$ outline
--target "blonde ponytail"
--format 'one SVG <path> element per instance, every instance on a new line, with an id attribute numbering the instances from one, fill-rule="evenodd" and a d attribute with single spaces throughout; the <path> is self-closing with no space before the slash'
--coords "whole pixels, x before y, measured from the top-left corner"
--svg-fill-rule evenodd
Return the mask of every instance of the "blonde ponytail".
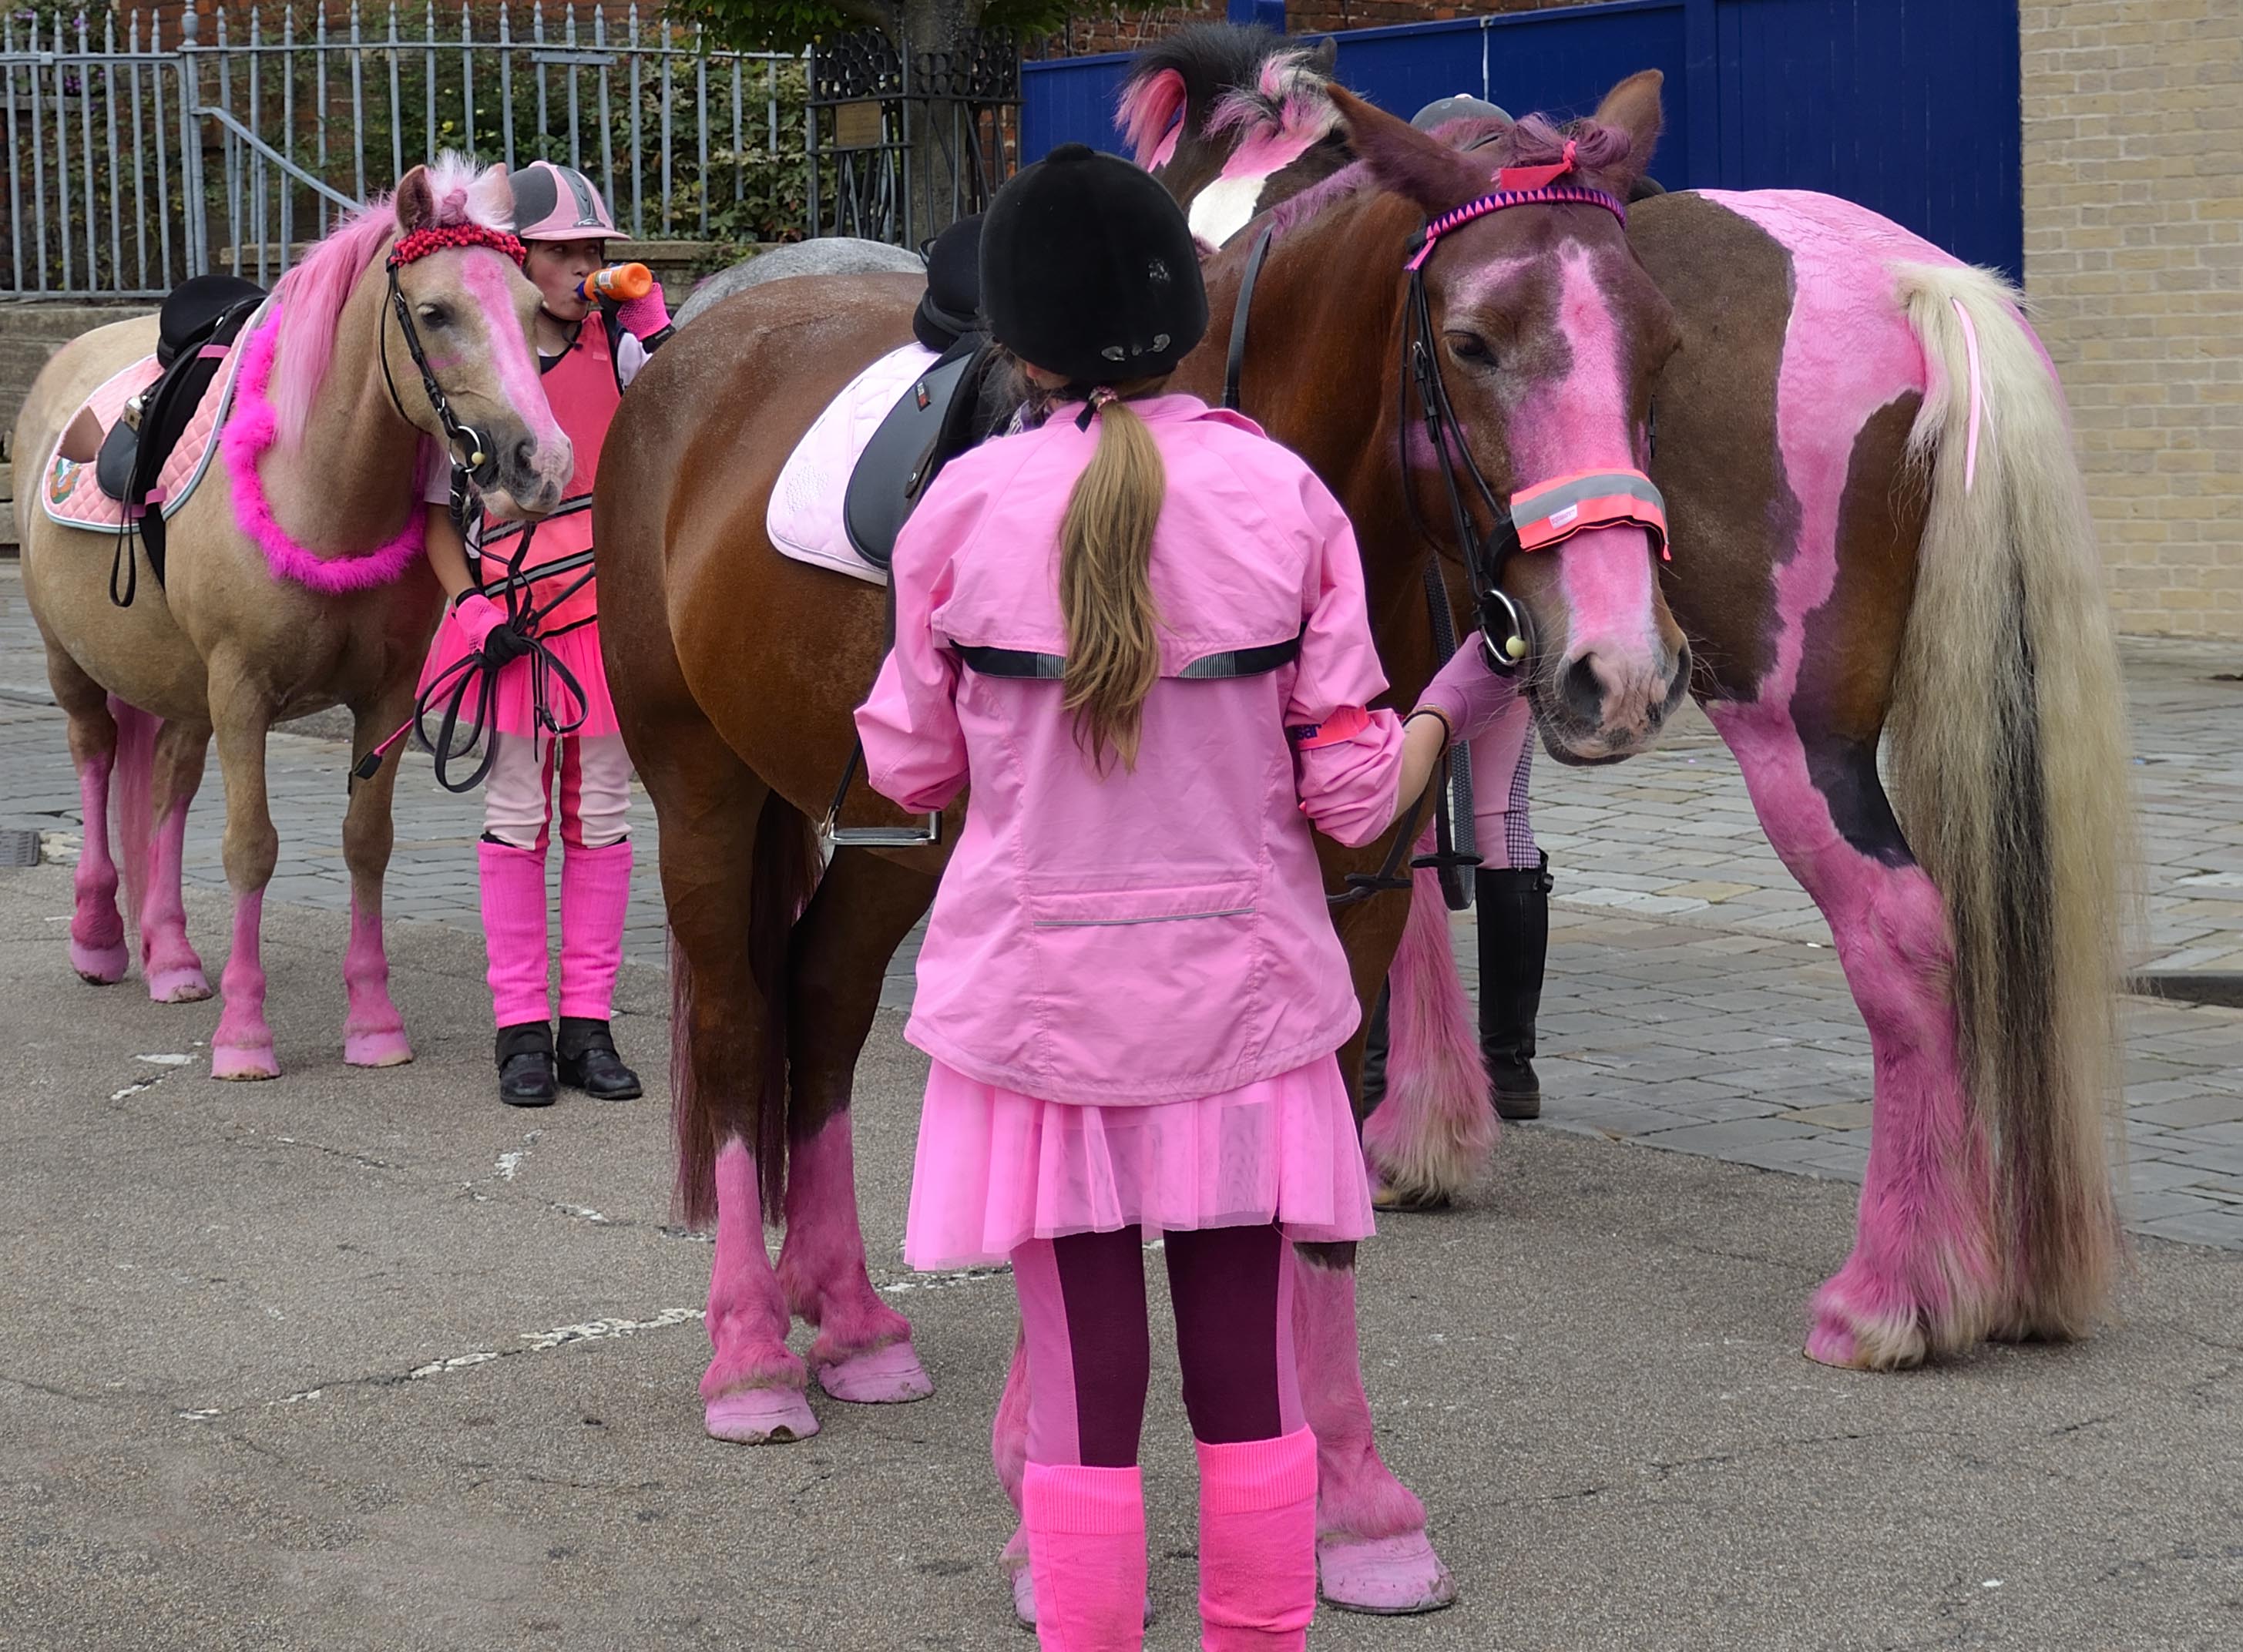
<path id="1" fill-rule="evenodd" d="M 1076 737 L 1102 773 L 1114 756 L 1133 770 L 1139 746 L 1142 704 L 1160 675 L 1157 617 L 1149 579 L 1150 546 L 1167 491 L 1164 465 L 1147 425 L 1123 401 L 1106 399 L 1096 415 L 1101 431 L 1094 457 L 1073 489 L 1061 533 L 1060 598 L 1068 636 L 1063 705 L 1075 718 Z"/>

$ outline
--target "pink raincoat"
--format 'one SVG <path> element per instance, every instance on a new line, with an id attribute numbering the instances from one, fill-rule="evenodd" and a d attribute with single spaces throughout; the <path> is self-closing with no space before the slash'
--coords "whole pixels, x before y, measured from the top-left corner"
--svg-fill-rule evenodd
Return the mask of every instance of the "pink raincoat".
<path id="1" fill-rule="evenodd" d="M 899 538 L 895 556 L 896 644 L 857 720 L 872 784 L 906 810 L 941 808 L 971 781 L 966 823 L 940 885 L 920 955 L 908 1040 L 934 1056 L 907 1253 L 922 1267 L 1000 1255 L 1024 1237 L 1140 1223 L 1162 1228 L 1283 1219 L 1297 1236 L 1357 1237 L 1370 1229 L 1361 1162 L 1333 1055 L 1358 1023 L 1358 1001 L 1325 900 L 1310 826 L 1353 846 L 1377 838 L 1394 816 L 1403 738 L 1393 713 L 1354 714 L 1385 688 L 1368 624 L 1358 552 L 1343 510 L 1303 462 L 1240 417 L 1174 394 L 1133 403 L 1162 451 L 1169 483 L 1150 558 L 1163 673 L 1145 703 L 1137 766 L 1099 774 L 1078 743 L 1058 681 L 984 676 L 960 662 L 954 644 L 1064 656 L 1068 644 L 1055 584 L 1061 518 L 1099 439 L 1063 410 L 1040 429 L 987 444 L 948 466 Z M 1202 681 L 1180 675 L 1196 660 L 1297 638 L 1297 660 L 1261 675 Z M 1326 725 L 1346 732 L 1316 744 L 1296 736 Z"/>

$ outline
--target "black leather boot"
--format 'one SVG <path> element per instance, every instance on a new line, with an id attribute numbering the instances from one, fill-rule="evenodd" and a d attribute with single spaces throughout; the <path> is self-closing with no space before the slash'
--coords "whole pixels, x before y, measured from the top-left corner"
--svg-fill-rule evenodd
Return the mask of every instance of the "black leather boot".
<path id="1" fill-rule="evenodd" d="M 1481 1044 L 1499 1116 L 1508 1121 L 1531 1120 L 1540 1116 L 1541 1094 L 1532 1061 L 1536 1052 L 1536 1022 L 1544 979 L 1548 934 L 1548 894 L 1553 887 L 1546 853 L 1536 868 L 1477 870 L 1475 880 L 1479 983 L 1478 1005 Z"/>
<path id="2" fill-rule="evenodd" d="M 561 1020 L 558 1049 L 560 1082 L 597 1099 L 619 1100 L 637 1098 L 643 1094 L 639 1076 L 619 1058 L 608 1021 L 563 1016 Z"/>
<path id="3" fill-rule="evenodd" d="M 557 1097 L 554 1063 L 554 1042 L 551 1026 L 542 1022 L 521 1023 L 498 1029 L 495 1054 L 499 1072 L 499 1099 L 515 1107 L 540 1107 L 552 1104 Z"/>

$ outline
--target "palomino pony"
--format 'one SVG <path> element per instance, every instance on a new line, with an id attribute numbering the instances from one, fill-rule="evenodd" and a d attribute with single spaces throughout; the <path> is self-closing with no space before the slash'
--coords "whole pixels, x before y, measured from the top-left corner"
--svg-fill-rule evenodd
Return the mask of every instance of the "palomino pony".
<path id="1" fill-rule="evenodd" d="M 851 719 L 883 652 L 882 595 L 778 556 L 765 536 L 765 509 L 780 466 L 814 417 L 861 367 L 907 340 L 917 280 L 872 276 L 778 282 L 727 300 L 673 342 L 635 384 L 609 437 L 612 475 L 595 502 L 610 675 L 627 740 L 662 820 L 662 873 L 672 929 L 680 1198 L 688 1217 L 717 1224 L 707 1325 L 715 1352 L 701 1385 L 711 1433 L 748 1441 L 798 1438 L 815 1430 L 804 1365 L 785 1345 L 791 1312 L 818 1329 L 808 1361 L 831 1397 L 906 1400 L 928 1392 L 904 1320 L 871 1289 L 856 1217 L 848 1100 L 887 960 L 932 899 L 941 850 L 839 848 L 819 875 L 810 822 L 824 812 L 854 740 Z M 1403 270 L 1415 232 L 1458 201 L 1450 153 L 1366 105 L 1347 105 L 1375 183 L 1297 218 L 1261 269 L 1245 381 L 1247 405 L 1332 485 L 1359 529 L 1372 619 L 1398 702 L 1408 705 L 1435 664 L 1424 578 L 1433 549 L 1412 520 L 1438 521 L 1444 496 L 1416 417 L 1405 471 L 1400 417 Z M 1638 467 L 1652 382 L 1674 337 L 1669 307 L 1630 254 L 1614 206 L 1565 199 L 1476 219 L 1445 236 L 1425 277 L 1435 314 L 1451 316 L 1449 390 L 1472 463 L 1506 487 L 1589 467 Z M 1532 610 L 1553 728 L 1584 756 L 1607 759 L 1645 748 L 1687 687 L 1690 655 L 1662 600 L 1645 529 L 1602 528 L 1511 570 L 1513 591 Z M 1377 1610 L 1441 1604 L 1452 1589 L 1424 1535 L 1424 1509 L 1378 1461 L 1354 1358 L 1352 1245 L 1304 1248 L 1298 1341 L 1322 1362 L 1303 1390 L 1321 1450 L 1320 1561 L 1328 1597 Z M 1573 145 L 1586 186 L 1622 199 L 1648 158 L 1660 117 L 1655 78 L 1637 78 L 1566 139 L 1539 125 L 1493 155 L 1506 165 L 1554 165 Z M 1408 909 L 1403 901 L 1367 900 L 1336 914 L 1365 1000 L 1385 974 Z M 1215 399 L 1245 259 L 1227 253 L 1209 265 L 1210 338 L 1177 374 L 1177 387 Z M 1018 1480 L 1018 1387 L 1000 1416 L 1000 1465 Z M 776 1271 L 765 1257 L 762 1222 L 783 1212 L 786 1236 Z M 1330 848 L 1332 884 L 1380 857 Z M 1486 366 L 1498 348 L 1518 367 L 1504 378 Z"/>
<path id="2" fill-rule="evenodd" d="M 2088 515 L 2052 368 L 2007 287 L 1859 206 L 1794 191 L 1663 196 L 1632 208 L 1629 244 L 1673 303 L 1681 342 L 1659 379 L 1654 476 L 1667 496 L 1676 550 L 1662 583 L 1698 662 L 1693 689 L 1737 758 L 1769 840 L 1828 919 L 1875 1052 L 1875 1123 L 1855 1253 L 1816 1295 L 1808 1352 L 1823 1362 L 1883 1370 L 1959 1351 L 1988 1336 L 2077 1338 L 2106 1311 L 2118 1248 L 2108 1153 L 2118 1093 L 2114 1016 L 2125 867 L 2132 837 L 2119 678 Z M 1289 214 L 1357 185 L 1314 60 L 1265 37 L 1263 63 L 1230 91 L 1184 96 L 1189 77 L 1150 57 L 1134 71 L 1122 103 L 1144 161 L 1189 198 L 1208 179 Z M 1395 1083 L 1364 1136 L 1387 1177 L 1442 1193 L 1468 1184 L 1490 1139 L 1485 1102 L 1421 1078 L 1472 1047 L 1438 914 L 1412 919 L 1441 944 L 1404 947 L 1396 981 Z M 1486 175 L 1475 147 L 1501 137 L 1503 123 L 1458 123 L 1443 130 L 1461 190 Z M 1545 738 L 1561 762 L 1574 756 L 1537 695 Z M 1882 737 L 1897 795 L 1889 801 L 1877 769 Z"/>
<path id="3" fill-rule="evenodd" d="M 224 860 L 236 908 L 211 1070 L 219 1079 L 276 1075 L 259 954 L 260 905 L 279 849 L 265 792 L 265 739 L 273 724 L 336 705 L 350 707 L 360 765 L 406 718 L 441 597 L 420 550 L 428 448 L 446 435 L 404 338 L 385 262 L 401 237 L 432 231 L 394 275 L 442 397 L 488 448 L 486 500 L 500 516 L 549 510 L 571 470 L 569 447 L 546 404 L 531 351 L 535 291 L 501 249 L 513 208 L 504 174 L 449 156 L 406 174 L 393 198 L 348 217 L 279 284 L 270 307 L 242 336 L 233 410 L 219 438 L 222 457 L 168 523 L 165 577 L 145 566 L 129 606 L 113 603 L 108 586 L 115 538 L 52 522 L 38 505 L 59 435 L 89 393 L 156 347 L 155 320 L 116 322 L 71 342 L 43 370 L 15 429 L 24 579 L 80 779 L 84 828 L 70 945 L 72 964 L 89 982 L 115 983 L 129 967 L 108 830 L 111 777 L 118 783 L 125 876 L 150 992 L 159 1002 L 205 999 L 211 992 L 185 928 L 180 865 L 185 820 L 214 732 L 227 786 Z M 342 835 L 353 886 L 344 1058 L 367 1067 L 408 1062 L 413 1053 L 389 994 L 381 920 L 396 761 L 353 783 Z"/>

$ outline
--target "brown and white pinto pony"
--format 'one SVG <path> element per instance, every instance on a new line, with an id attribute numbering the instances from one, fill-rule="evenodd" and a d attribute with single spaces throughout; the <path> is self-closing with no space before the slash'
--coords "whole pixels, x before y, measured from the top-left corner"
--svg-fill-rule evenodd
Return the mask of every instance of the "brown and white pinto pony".
<path id="1" fill-rule="evenodd" d="M 854 741 L 850 712 L 873 678 L 884 645 L 881 593 L 778 555 L 765 531 L 778 470 L 813 419 L 863 366 L 906 341 L 919 280 L 871 275 L 774 282 L 722 302 L 650 365 L 616 418 L 596 509 L 608 669 L 626 738 L 662 820 L 662 876 L 673 933 L 674 1070 L 682 1203 L 690 1219 L 717 1219 L 703 1392 L 711 1433 L 749 1441 L 798 1438 L 818 1426 L 803 1394 L 811 1371 L 785 1345 L 791 1314 L 818 1328 L 808 1362 L 831 1398 L 906 1400 L 928 1392 L 904 1320 L 871 1289 L 855 1211 L 848 1103 L 887 960 L 932 900 L 941 851 L 840 848 L 820 872 L 807 824 L 824 812 Z M 1404 260 L 1421 225 L 1485 186 L 1455 155 L 1366 105 L 1342 105 L 1364 163 L 1354 186 L 1295 212 L 1262 269 L 1244 381 L 1248 408 L 1317 468 L 1358 524 L 1372 619 L 1398 703 L 1410 704 L 1435 664 L 1423 577 L 1435 550 L 1411 520 L 1445 521 L 1445 496 L 1421 437 L 1404 453 L 1399 410 Z M 1641 466 L 1649 389 L 1675 338 L 1672 313 L 1606 208 L 1567 203 L 1493 213 L 1445 237 L 1426 274 L 1465 441 L 1492 482 L 1508 489 L 1593 462 Z M 1514 570 L 1543 651 L 1537 676 L 1583 755 L 1610 758 L 1643 748 L 1687 684 L 1689 651 L 1666 607 L 1643 531 L 1617 529 L 1580 536 Z M 1352 1245 L 1306 1247 L 1297 1299 L 1301 1346 L 1317 1351 L 1304 1393 L 1320 1446 L 1320 1563 L 1326 1597 L 1369 1610 L 1413 1610 L 1445 1603 L 1454 1590 L 1425 1536 L 1424 1508 L 1378 1460 L 1355 1360 Z M 1583 181 L 1623 199 L 1650 154 L 1660 117 L 1655 76 L 1628 81 L 1572 138 L 1593 167 Z M 1210 334 L 1175 377 L 1176 387 L 1216 400 L 1245 255 L 1236 247 L 1209 262 Z M 1367 1002 L 1389 969 L 1408 903 L 1378 899 L 1339 911 L 1357 988 Z M 1485 165 L 1553 160 L 1564 138 L 1541 125 L 1487 152 Z M 1000 1466 L 1018 1482 L 1019 1364 L 996 1440 Z M 1380 860 L 1384 845 L 1324 856 L 1332 885 Z M 785 1241 L 775 1271 L 765 1255 L 763 1222 L 784 1212 Z"/>
<path id="2" fill-rule="evenodd" d="M 16 426 L 17 504 L 25 593 L 42 633 L 81 786 L 84 830 L 69 947 L 74 968 L 91 983 L 115 983 L 130 966 L 109 829 L 114 782 L 127 887 L 150 995 L 166 1003 L 205 999 L 211 990 L 184 926 L 181 857 L 185 822 L 214 732 L 227 786 L 224 860 L 236 907 L 211 1069 L 215 1078 L 266 1078 L 278 1074 L 259 955 L 261 901 L 279 852 L 265 786 L 265 738 L 272 725 L 340 704 L 354 715 L 354 759 L 363 759 L 406 719 L 441 597 L 420 548 L 425 454 L 442 435 L 388 300 L 385 257 L 401 236 L 416 231 L 505 231 L 513 210 L 505 173 L 449 156 L 407 173 L 394 195 L 347 218 L 280 281 L 266 313 L 238 342 L 242 363 L 221 456 L 168 523 L 165 581 L 144 564 L 130 605 L 112 604 L 108 588 L 115 536 L 58 525 L 39 508 L 44 470 L 65 424 L 94 388 L 156 347 L 154 317 L 96 328 L 60 350 L 40 374 Z M 488 508 L 499 516 L 549 510 L 570 472 L 570 448 L 545 402 L 532 352 L 535 291 L 505 253 L 481 244 L 447 247 L 401 266 L 398 280 L 446 398 L 495 449 Z M 353 887 L 344 1059 L 361 1067 L 409 1062 L 413 1052 L 389 993 L 381 923 L 396 759 L 351 786 L 342 839 Z M 385 388 L 385 346 L 396 389 Z"/>
<path id="3" fill-rule="evenodd" d="M 2120 684 L 2091 526 L 2055 372 L 2009 287 L 1858 206 L 1805 192 L 1678 192 L 1632 208 L 1629 244 L 1672 302 L 1680 343 L 1656 381 L 1658 449 L 1649 467 L 1667 500 L 1676 551 L 1661 580 L 1697 660 L 1692 688 L 1738 759 L 1768 839 L 1829 920 L 1876 1056 L 1874 1129 L 1855 1252 L 1816 1296 L 1807 1350 L 1821 1361 L 1876 1369 L 1906 1366 L 1991 1337 L 2080 1337 L 2107 1311 L 2118 1249 L 2108 1151 L 2118 1135 L 2115 995 L 2132 832 Z M 1475 1174 L 1485 1110 L 1410 1076 L 1471 1058 L 1447 947 L 1405 948 L 1396 981 L 1395 1087 L 1365 1132 L 1375 1163 L 1453 1192 Z M 1171 152 L 1247 187 L 1252 147 L 1314 121 L 1298 72 L 1292 112 L 1171 141 Z M 1546 742 L 1561 760 L 1578 755 L 1546 696 L 1535 697 Z M 1501 123 L 1454 123 L 1439 137 L 1473 157 Z M 1264 199 L 1301 199 L 1298 168 L 1266 175 Z M 1123 109 L 1153 98 L 1155 64 L 1134 72 Z"/>

